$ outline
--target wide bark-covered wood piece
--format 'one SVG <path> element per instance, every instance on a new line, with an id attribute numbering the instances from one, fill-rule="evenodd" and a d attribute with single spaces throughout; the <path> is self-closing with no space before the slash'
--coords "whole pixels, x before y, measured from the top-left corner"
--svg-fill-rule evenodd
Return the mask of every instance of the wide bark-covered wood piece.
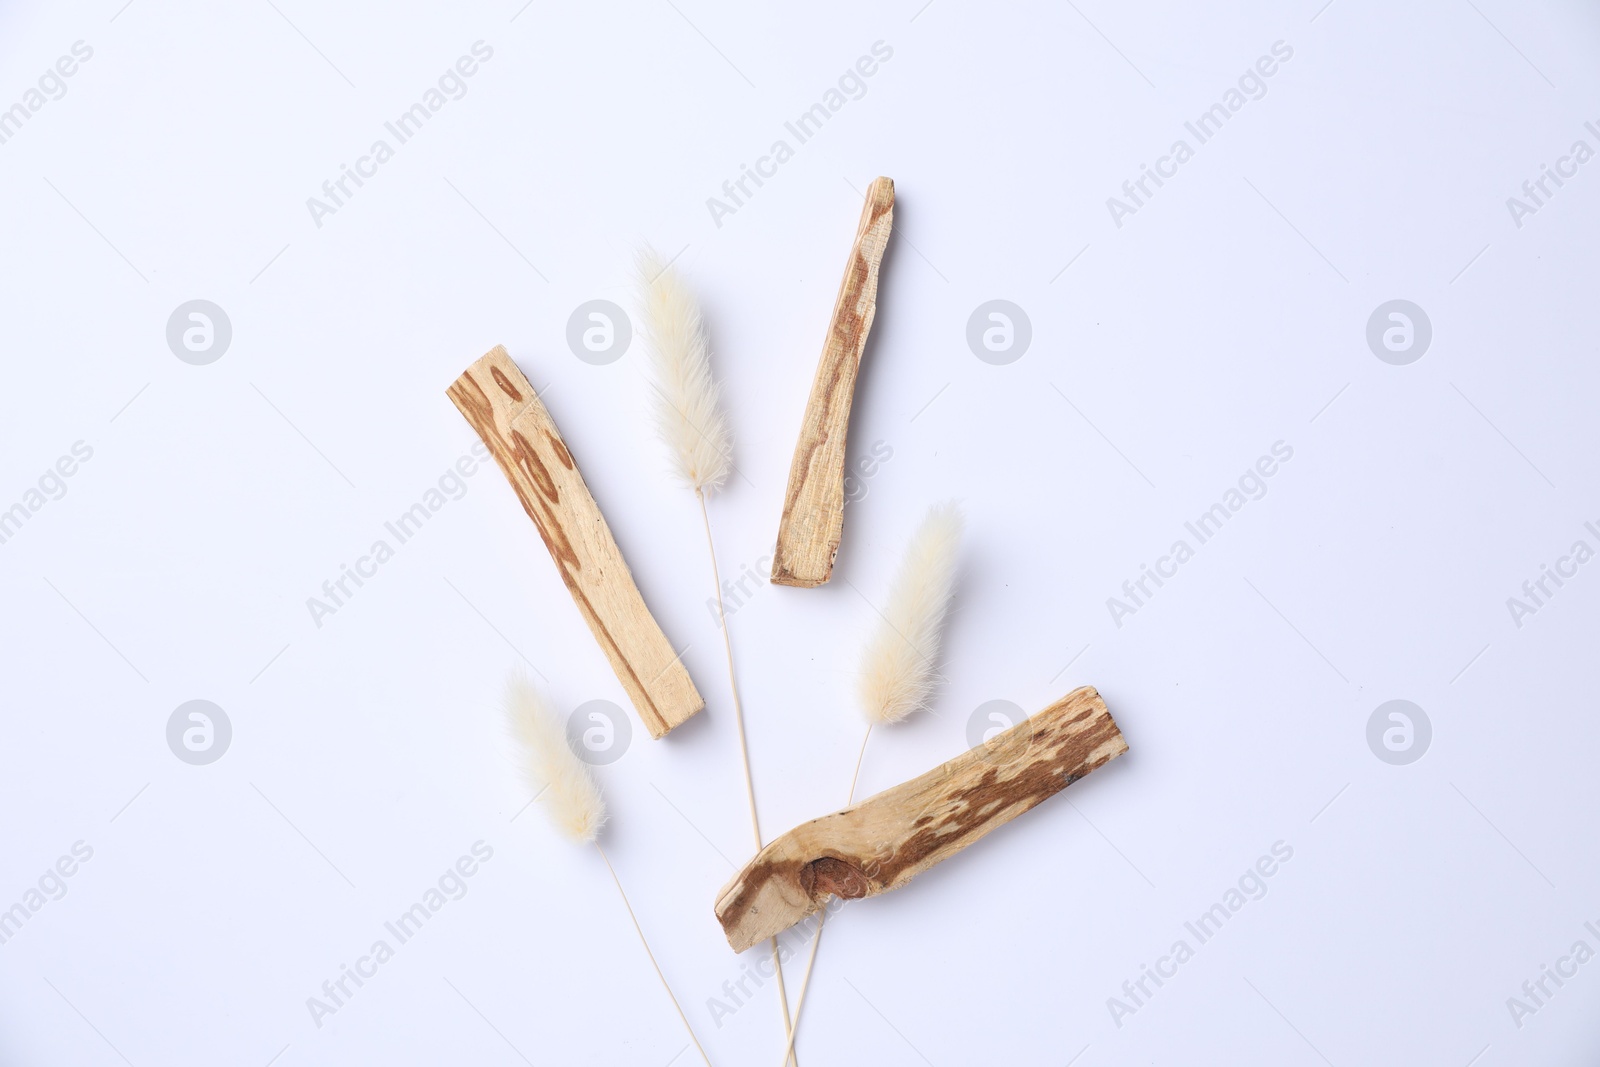
<path id="1" fill-rule="evenodd" d="M 714 910 L 734 951 L 742 951 L 786 929 L 822 907 L 829 895 L 853 900 L 893 890 L 1050 797 L 1127 750 L 1127 744 L 1095 688 L 1083 687 L 983 744 L 918 777 L 837 812 L 800 825 L 767 845 L 720 893 Z"/>

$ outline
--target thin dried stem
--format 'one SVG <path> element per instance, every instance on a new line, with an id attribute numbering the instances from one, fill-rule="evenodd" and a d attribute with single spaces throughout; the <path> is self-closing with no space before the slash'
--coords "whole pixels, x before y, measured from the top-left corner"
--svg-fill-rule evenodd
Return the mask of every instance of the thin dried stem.
<path id="1" fill-rule="evenodd" d="M 811 950 L 803 977 L 794 1014 L 794 1024 L 789 1036 L 789 1049 L 792 1049 L 795 1038 L 798 1031 L 806 995 L 822 937 L 827 911 L 825 907 L 820 912 Z M 846 806 L 852 805 L 865 752 L 871 737 L 874 723 L 869 721 L 861 745 L 852 778 Z M 790 1055 L 787 1048 L 784 1056 Z"/>
<path id="2" fill-rule="evenodd" d="M 719 623 L 724 642 L 730 687 L 752 828 L 757 853 L 764 844 L 760 829 L 742 711 L 724 605 L 720 579 L 705 493 L 697 488 L 696 494 L 700 504 L 713 575 Z M 787 1045 L 783 1062 L 798 1067 L 797 1057 L 793 1051 L 794 1033 L 777 938 L 773 937 L 770 942 Z"/>
<path id="3" fill-rule="evenodd" d="M 852 803 L 857 787 L 858 780 L 866 749 L 871 736 L 874 724 L 869 721 L 858 755 L 851 781 L 849 793 L 847 800 L 847 806 Z"/>
<path id="4" fill-rule="evenodd" d="M 596 840 L 595 845 L 610 872 L 617 889 L 640 940 L 661 983 L 684 1025 L 692 1041 L 707 1067 L 712 1067 L 709 1058 L 701 1045 L 676 997 L 673 993 L 650 947 L 620 880 L 603 847 Z"/>
<path id="5" fill-rule="evenodd" d="M 719 627 L 723 635 L 736 726 L 739 742 L 750 817 L 758 852 L 763 845 L 754 793 L 753 782 L 746 741 L 741 702 L 735 677 L 730 637 L 724 612 L 722 591 L 714 544 L 711 531 L 705 494 L 697 490 L 709 552 L 717 603 Z"/>

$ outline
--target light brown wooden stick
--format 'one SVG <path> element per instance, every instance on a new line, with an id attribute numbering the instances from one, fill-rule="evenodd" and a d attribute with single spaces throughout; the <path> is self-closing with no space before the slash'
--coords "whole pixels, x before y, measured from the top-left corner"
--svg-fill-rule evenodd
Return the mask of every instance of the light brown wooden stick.
<path id="1" fill-rule="evenodd" d="M 843 474 L 849 420 L 861 357 L 874 316 L 880 265 L 891 232 L 895 186 L 890 178 L 878 177 L 870 184 L 847 267 L 836 301 L 791 466 L 772 567 L 772 583 L 812 588 L 829 581 L 842 534 L 844 502 Z"/>
<path id="2" fill-rule="evenodd" d="M 705 706 L 688 673 L 648 609 L 602 515 L 547 410 L 503 346 L 497 346 L 470 366 L 446 392 L 488 447 L 537 528 L 569 592 L 652 737 L 659 738 Z"/>
<path id="3" fill-rule="evenodd" d="M 830 894 L 849 900 L 872 896 L 897 888 L 1126 751 L 1128 746 L 1095 689 L 1085 686 L 985 743 L 925 774 L 830 815 L 807 822 L 771 842 L 721 891 L 714 910 L 734 951 L 741 951 L 790 927 L 821 907 Z"/>

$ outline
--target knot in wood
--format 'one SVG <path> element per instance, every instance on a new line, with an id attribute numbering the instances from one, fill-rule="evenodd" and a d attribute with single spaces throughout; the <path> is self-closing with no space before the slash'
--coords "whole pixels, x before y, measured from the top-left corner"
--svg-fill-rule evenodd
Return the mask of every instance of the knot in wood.
<path id="1" fill-rule="evenodd" d="M 871 887 L 867 875 L 852 864 L 840 858 L 825 856 L 812 861 L 801 874 L 802 886 L 810 895 L 831 894 L 844 899 L 858 899 L 868 894 Z"/>

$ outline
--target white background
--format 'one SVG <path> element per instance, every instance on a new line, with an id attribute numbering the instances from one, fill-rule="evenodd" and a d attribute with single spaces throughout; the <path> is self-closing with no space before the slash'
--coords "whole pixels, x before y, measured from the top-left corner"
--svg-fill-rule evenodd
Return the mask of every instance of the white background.
<path id="1" fill-rule="evenodd" d="M 900 892 L 847 908 L 826 938 L 800 1043 L 802 1064 L 1580 1064 L 1600 1054 L 1600 964 L 1589 964 L 1518 1028 L 1506 1003 L 1600 919 L 1592 641 L 1600 568 L 1591 563 L 1518 628 L 1505 603 L 1597 521 L 1593 261 L 1600 163 L 1591 163 L 1518 228 L 1505 203 L 1597 121 L 1596 12 L 1573 0 L 1122 5 L 809 4 L 778 11 L 678 0 L 618 6 L 236 3 L 103 0 L 8 6 L 0 19 L 0 107 L 10 106 L 80 39 L 94 55 L 0 150 L 4 389 L 0 393 L 0 508 L 17 503 L 78 440 L 94 454 L 0 549 L 2 908 L 81 839 L 94 855 L 0 950 L 0 1060 L 7 1064 L 690 1063 L 695 1059 L 597 855 L 561 841 L 526 803 L 496 705 L 507 671 L 532 668 L 560 707 L 625 698 L 500 473 L 488 466 L 320 628 L 306 606 L 475 440 L 443 390 L 474 357 L 503 342 L 546 397 L 657 616 L 710 705 L 665 742 L 644 736 L 600 774 L 614 817 L 604 839 L 665 970 L 716 1064 L 777 1062 L 781 1027 L 771 985 L 718 1027 L 707 1002 L 742 973 L 711 913 L 715 892 L 752 851 L 699 513 L 648 430 L 643 346 L 595 367 L 567 349 L 568 315 L 596 297 L 631 306 L 630 257 L 645 240 L 673 255 L 705 305 L 742 472 L 711 505 L 724 575 L 770 552 L 795 434 L 866 183 L 880 173 L 897 180 L 896 222 L 851 429 L 852 457 L 893 449 L 848 514 L 834 582 L 813 592 L 759 585 L 731 617 L 764 829 L 771 835 L 840 805 L 859 738 L 852 667 L 905 540 L 930 502 L 962 498 L 970 524 L 935 708 L 872 741 L 862 787 L 875 792 L 963 751 L 971 711 L 995 698 L 1035 711 L 1082 683 L 1098 686 L 1132 745 L 1130 754 Z M 480 839 L 494 859 L 320 1029 L 305 1004 Z M 1106 603 L 1279 440 L 1294 458 L 1135 615 L 1115 625 Z M 305 205 L 479 39 L 494 57 L 320 229 Z M 1135 1014 L 1115 1020 L 1108 1004 L 1279 840 L 1294 858 Z M 234 739 L 218 763 L 187 766 L 165 742 L 172 710 L 197 697 L 226 709 Z M 1425 709 L 1434 739 L 1420 762 L 1391 767 L 1368 750 L 1367 718 L 1396 697 Z M 1392 367 L 1367 347 L 1367 317 L 1396 297 L 1425 309 L 1434 340 L 1419 362 Z M 999 297 L 1026 310 L 1033 343 L 1009 366 L 980 362 L 964 340 L 972 310 Z M 224 308 L 234 339 L 219 361 L 193 367 L 167 348 L 168 315 L 196 297 Z M 1183 130 L 1279 40 L 1294 54 L 1208 145 Z M 783 130 L 879 40 L 894 54 L 808 144 Z M 1105 201 L 1182 136 L 1196 155 L 1119 229 Z M 796 156 L 719 228 L 705 201 L 783 136 Z"/>

